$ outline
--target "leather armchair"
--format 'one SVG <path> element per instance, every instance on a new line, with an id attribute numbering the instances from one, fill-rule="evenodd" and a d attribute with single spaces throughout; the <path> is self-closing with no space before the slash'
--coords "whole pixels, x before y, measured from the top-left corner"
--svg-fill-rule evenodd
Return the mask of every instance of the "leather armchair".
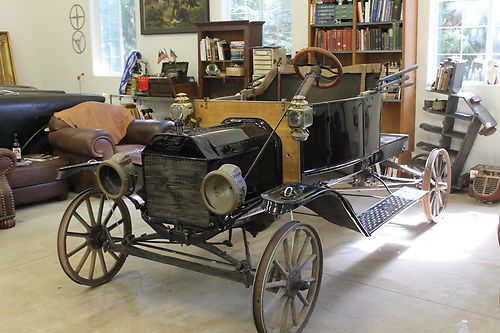
<path id="1" fill-rule="evenodd" d="M 133 120 L 128 126 L 124 138 L 116 145 L 111 135 L 108 131 L 103 129 L 83 128 L 76 128 L 70 127 L 60 119 L 52 117 L 49 123 L 49 127 L 51 131 L 49 134 L 49 142 L 53 149 L 55 154 L 63 156 L 67 159 L 69 164 L 73 164 L 84 163 L 90 160 L 104 160 L 110 158 L 116 153 L 120 152 L 131 156 L 133 162 L 138 164 L 142 163 L 141 154 L 144 145 L 148 143 L 154 135 L 165 132 L 173 128 L 174 125 L 172 121 L 154 120 Z M 70 180 L 70 185 L 79 190 L 96 185 L 95 176 L 92 172 L 82 172 L 73 176 Z"/>
<path id="2" fill-rule="evenodd" d="M 15 155 L 11 150 L 0 148 L 0 229 L 6 229 L 11 228 L 15 226 L 15 208 L 13 194 L 10 186 L 7 180 L 7 175 L 11 173 L 16 167 L 16 159 Z"/>

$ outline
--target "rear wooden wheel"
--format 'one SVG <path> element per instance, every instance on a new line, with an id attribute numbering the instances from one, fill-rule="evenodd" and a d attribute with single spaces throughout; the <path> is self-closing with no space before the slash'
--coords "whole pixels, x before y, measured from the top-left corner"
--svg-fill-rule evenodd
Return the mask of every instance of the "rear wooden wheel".
<path id="1" fill-rule="evenodd" d="M 77 283 L 92 286 L 96 286 L 106 283 L 116 275 L 125 262 L 126 255 L 109 250 L 107 234 L 111 236 L 113 242 L 123 242 L 124 238 L 131 234 L 132 230 L 130 214 L 126 205 L 122 199 L 112 200 L 107 199 L 100 189 L 89 189 L 80 193 L 70 204 L 64 214 L 58 231 L 57 248 L 60 264 L 67 276 Z"/>
<path id="2" fill-rule="evenodd" d="M 321 283 L 323 262 L 322 248 L 319 236 L 313 227 L 296 221 L 292 221 L 281 227 L 274 235 L 266 248 L 258 266 L 254 282 L 253 293 L 253 312 L 254 320 L 258 333 L 288 332 L 295 333 L 303 330 L 313 311 L 318 295 Z"/>
<path id="3" fill-rule="evenodd" d="M 423 199 L 423 208 L 427 219 L 432 222 L 437 222 L 442 219 L 442 215 L 446 207 L 451 190 L 451 162 L 448 154 L 446 150 L 442 148 L 436 148 L 430 153 L 425 166 L 422 184 L 422 189 L 429 192 Z"/>

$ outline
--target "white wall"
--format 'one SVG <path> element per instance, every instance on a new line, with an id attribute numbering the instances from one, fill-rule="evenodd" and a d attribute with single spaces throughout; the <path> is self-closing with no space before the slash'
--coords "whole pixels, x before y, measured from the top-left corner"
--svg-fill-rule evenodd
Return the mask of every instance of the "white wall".
<path id="1" fill-rule="evenodd" d="M 32 0 L 0 0 L 0 31 L 10 31 L 17 76 L 19 84 L 33 85 L 44 89 L 61 89 L 70 92 L 78 92 L 77 74 L 86 73 L 82 82 L 83 92 L 106 93 L 116 93 L 120 79 L 116 77 L 96 77 L 92 75 L 91 41 L 89 11 L 89 0 L 81 0 L 73 2 L 65 0 L 46 0 L 42 1 Z M 425 88 L 430 82 L 434 68 L 429 64 L 428 53 L 433 44 L 432 40 L 433 32 L 429 31 L 430 21 L 435 11 L 431 10 L 431 1 L 419 1 L 419 20 L 417 58 L 419 66 L 417 84 L 417 102 L 416 142 L 425 139 L 436 142 L 437 137 L 427 134 L 417 127 L 422 122 L 438 123 L 440 119 L 436 116 L 425 114 L 421 109 L 424 99 L 436 99 L 436 94 L 425 93 Z M 150 72 L 160 71 L 160 67 L 156 63 L 157 49 L 164 48 L 175 50 L 180 60 L 189 61 L 190 65 L 189 75 L 197 76 L 197 38 L 195 33 L 170 35 L 140 35 L 139 0 L 136 0 L 137 39 L 138 49 L 149 63 Z M 478 137 L 466 166 L 468 168 L 479 163 L 500 164 L 500 149 L 494 149 L 500 145 L 500 133 L 489 137 Z M 87 19 L 83 30 L 87 38 L 87 49 L 81 56 L 73 52 L 71 45 L 71 38 L 73 31 L 69 23 L 69 10 L 74 3 L 80 3 L 87 12 Z M 307 46 L 307 1 L 292 0 L 292 50 L 296 51 Z M 500 122 L 500 86 L 466 86 L 464 90 L 476 93 L 483 98 L 483 103 Z M 224 4 L 223 0 L 210 0 L 210 16 L 212 21 L 220 20 L 221 8 Z"/>
<path id="2" fill-rule="evenodd" d="M 85 74 L 82 81 L 82 92 L 97 93 L 116 93 L 119 85 L 119 77 L 95 77 L 92 72 L 92 52 L 89 10 L 90 0 L 69 1 L 65 0 L 46 0 L 42 1 L 32 0 L 0 0 L 0 31 L 7 31 L 11 33 L 16 68 L 18 76 L 18 84 L 33 85 L 40 88 L 49 89 L 59 89 L 71 92 L 78 92 L 79 88 L 77 77 L 81 72 Z M 180 60 L 190 62 L 189 75 L 197 77 L 197 33 L 179 34 L 149 35 L 140 35 L 140 26 L 139 0 L 136 0 L 137 49 L 142 53 L 143 57 L 148 63 L 149 72 L 159 72 L 161 67 L 157 63 L 157 50 L 161 48 L 171 49 L 175 51 Z M 83 30 L 87 39 L 87 50 L 82 54 L 78 55 L 72 50 L 71 38 L 73 30 L 69 22 L 69 10 L 74 3 L 78 3 L 84 8 L 87 17 Z M 307 1 L 292 1 L 292 18 L 293 50 L 297 50 L 307 46 Z M 221 7 L 225 5 L 224 0 L 210 0 L 210 17 L 211 21 L 221 20 Z"/>
<path id="3" fill-rule="evenodd" d="M 42 84 L 40 51 L 41 45 L 40 41 L 41 35 L 38 34 L 38 26 L 36 23 L 37 19 L 35 15 L 37 10 L 32 8 L 37 6 L 38 1 L 19 0 L 19 1 L 0 0 L 0 31 L 8 31 L 10 36 L 11 45 L 16 73 L 17 81 L 20 84 L 39 86 Z"/>
<path id="4" fill-rule="evenodd" d="M 418 33 L 417 58 L 417 62 L 419 66 L 417 77 L 416 112 L 416 138 L 415 142 L 422 141 L 433 142 L 437 143 L 439 136 L 426 133 L 418 127 L 420 123 L 425 122 L 437 125 L 442 121 L 442 117 L 429 114 L 423 111 L 422 107 L 425 99 L 445 98 L 447 96 L 426 92 L 425 88 L 431 84 L 433 80 L 432 75 L 436 73 L 434 66 L 430 61 L 429 53 L 432 52 L 435 44 L 435 35 L 434 31 L 430 31 L 436 10 L 433 7 L 434 0 L 428 1 L 419 1 Z M 500 135 L 498 132 L 488 137 L 479 136 L 476 140 L 462 173 L 466 172 L 472 167 L 480 163 L 485 164 L 500 165 Z M 482 103 L 500 124 L 500 86 L 476 85 L 470 85 L 464 84 L 463 91 L 474 93 L 482 97 Z M 464 105 L 459 105 L 464 112 L 469 109 Z"/>

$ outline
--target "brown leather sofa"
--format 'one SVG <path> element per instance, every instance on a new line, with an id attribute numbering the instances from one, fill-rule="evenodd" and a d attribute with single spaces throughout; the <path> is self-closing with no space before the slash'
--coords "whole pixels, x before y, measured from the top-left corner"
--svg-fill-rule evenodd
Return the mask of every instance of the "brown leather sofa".
<path id="1" fill-rule="evenodd" d="M 15 207 L 14 203 L 13 194 L 9 184 L 7 180 L 7 175 L 11 173 L 16 167 L 16 158 L 13 152 L 6 149 L 0 148 L 0 229 L 7 229 L 15 226 Z"/>
<path id="2" fill-rule="evenodd" d="M 9 89 L 17 91 L 20 95 L 12 95 L 0 96 L 0 147 L 11 149 L 14 133 L 16 133 L 23 149 L 23 154 L 52 153 L 52 150 L 48 142 L 48 133 L 44 130 L 48 125 L 50 119 L 54 113 L 74 106 L 80 103 L 88 101 L 98 101 L 103 102 L 105 97 L 97 95 L 75 94 L 68 94 L 63 92 L 32 89 L 25 88 L 10 87 Z"/>
<path id="3" fill-rule="evenodd" d="M 117 144 L 108 130 L 100 128 L 77 128 L 71 127 L 66 123 L 55 116 L 50 119 L 49 126 L 50 130 L 49 137 L 49 142 L 53 149 L 55 154 L 65 157 L 70 165 L 74 164 L 85 163 L 91 160 L 95 160 L 99 161 L 107 159 L 120 152 L 129 155 L 134 163 L 141 163 L 141 153 L 144 145 L 148 143 L 154 135 L 165 132 L 173 128 L 173 122 L 164 120 L 140 120 L 134 119 L 127 127 L 125 135 Z M 91 172 L 82 172 L 73 176 L 70 180 L 70 186 L 78 191 L 96 185 L 95 175 Z"/>
<path id="4" fill-rule="evenodd" d="M 68 194 L 68 182 L 65 180 L 57 180 L 57 170 L 62 167 L 67 165 L 67 161 L 62 157 L 40 162 L 32 162 L 32 164 L 25 166 L 19 166 L 16 161 L 16 157 L 10 149 L 0 148 L 0 229 L 12 228 L 15 224 L 15 207 L 36 202 L 54 198 L 65 199 Z"/>
<path id="5" fill-rule="evenodd" d="M 59 168 L 67 165 L 66 160 L 61 157 L 54 159 L 41 162 L 34 162 L 30 165 L 21 167 L 17 165 L 16 158 L 12 151 L 4 148 L 0 148 L 0 229 L 12 228 L 15 224 L 15 207 L 22 205 L 54 198 L 65 199 L 68 193 L 68 184 L 66 180 L 56 180 L 57 174 Z"/>

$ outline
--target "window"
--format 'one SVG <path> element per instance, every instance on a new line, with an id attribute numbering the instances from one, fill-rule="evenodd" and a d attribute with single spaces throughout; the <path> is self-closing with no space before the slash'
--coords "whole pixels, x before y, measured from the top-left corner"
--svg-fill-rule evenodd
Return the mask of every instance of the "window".
<path id="1" fill-rule="evenodd" d="M 438 64 L 447 57 L 453 57 L 467 60 L 467 68 L 464 80 L 469 81 L 484 81 L 487 71 L 487 64 L 488 60 L 495 59 L 500 60 L 500 1 L 496 0 L 436 0 L 437 10 L 437 52 L 436 63 Z"/>
<path id="2" fill-rule="evenodd" d="M 282 46 L 287 49 L 287 53 L 291 53 L 291 0 L 226 0 L 226 17 L 230 20 L 241 20 L 262 21 L 266 22 L 263 27 L 263 43 L 267 46 Z"/>
<path id="3" fill-rule="evenodd" d="M 126 59 L 136 47 L 135 10 L 134 0 L 93 0 L 92 16 L 93 48 L 93 64 L 94 74 L 104 76 L 108 75 L 113 76 L 115 75 L 120 76 L 123 72 Z"/>

